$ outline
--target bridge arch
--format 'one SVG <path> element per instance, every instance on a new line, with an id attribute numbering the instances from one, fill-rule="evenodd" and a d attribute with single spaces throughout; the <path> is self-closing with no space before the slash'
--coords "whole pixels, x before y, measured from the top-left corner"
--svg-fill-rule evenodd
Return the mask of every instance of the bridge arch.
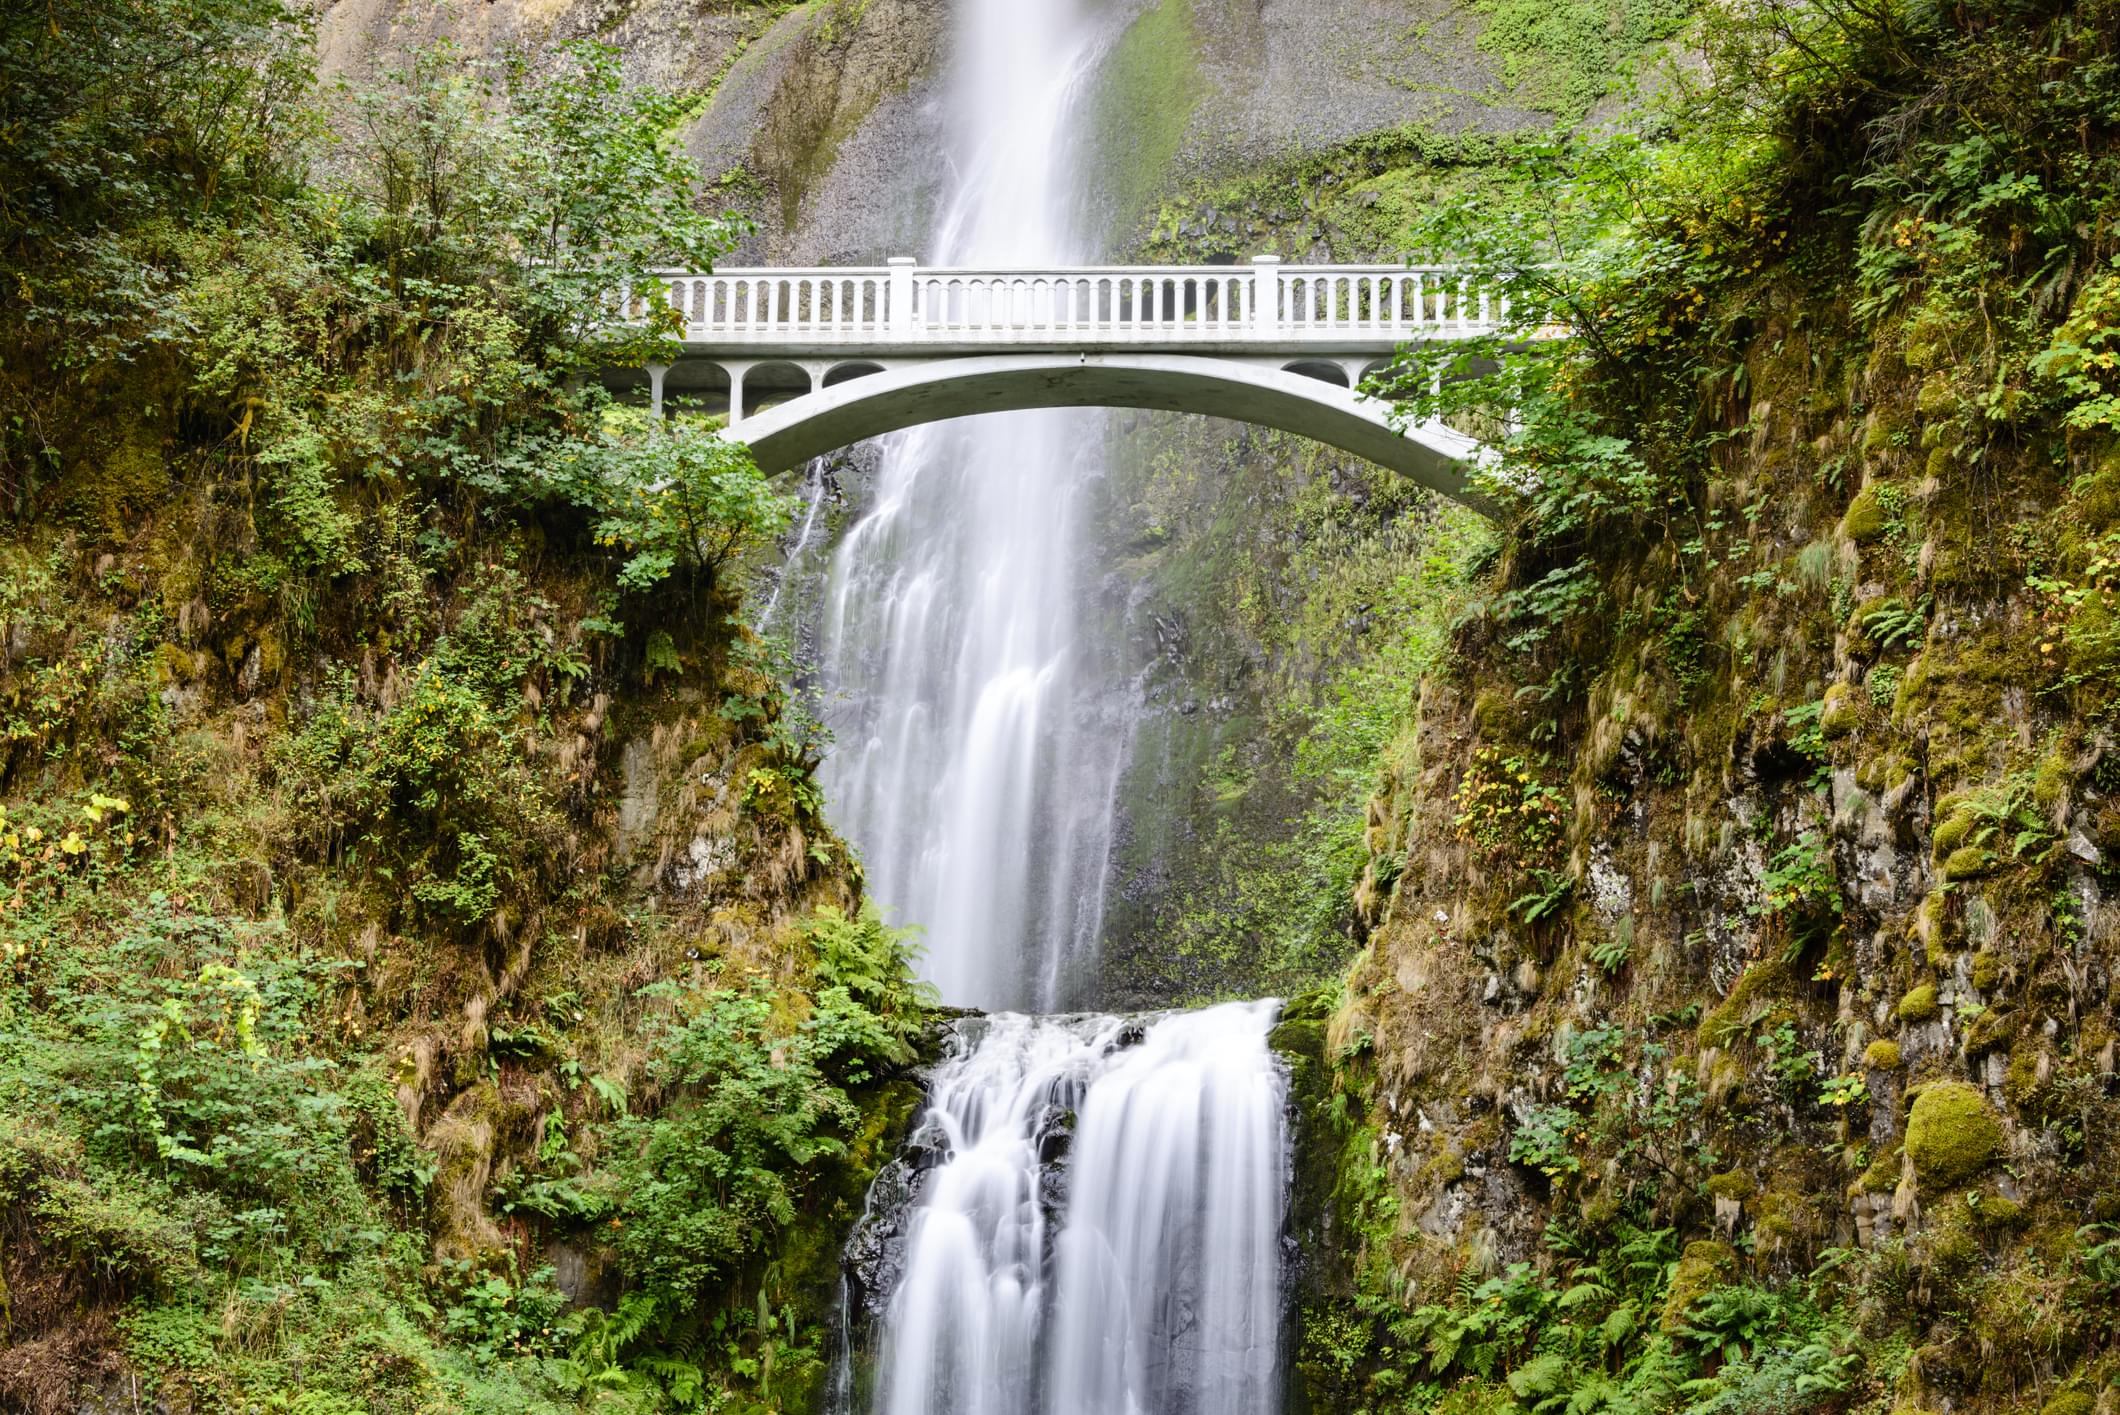
<path id="1" fill-rule="evenodd" d="M 875 361 L 857 359 L 838 363 L 829 368 L 822 380 L 822 387 L 830 388 L 853 379 L 870 376 L 884 371 L 883 366 Z"/>
<path id="2" fill-rule="evenodd" d="M 1283 372 L 1309 378 L 1341 388 L 1350 387 L 1348 371 L 1338 363 L 1328 359 L 1293 360 L 1283 366 Z"/>
<path id="3" fill-rule="evenodd" d="M 1490 516 L 1498 507 L 1471 487 L 1467 476 L 1479 457 L 1473 440 L 1440 424 L 1394 429 L 1384 403 L 1354 393 L 1342 383 L 1234 359 L 1178 354 L 1047 354 L 986 355 L 907 363 L 818 388 L 732 425 L 722 435 L 747 444 L 765 471 L 779 471 L 861 440 L 916 425 L 971 414 L 1042 408 L 1105 406 L 1199 413 L 1276 428 L 1327 443 L 1404 474 L 1430 489 Z"/>

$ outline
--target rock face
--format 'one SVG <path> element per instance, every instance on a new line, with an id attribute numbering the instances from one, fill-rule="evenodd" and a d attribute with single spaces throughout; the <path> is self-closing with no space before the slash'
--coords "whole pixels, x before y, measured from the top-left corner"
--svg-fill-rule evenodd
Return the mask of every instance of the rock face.
<path id="1" fill-rule="evenodd" d="M 329 0 L 319 13 L 318 42 L 325 76 L 382 73 L 412 50 L 447 39 L 474 56 L 521 50 L 534 57 L 568 41 L 592 39 L 617 46 L 631 77 L 703 100 L 682 138 L 717 187 L 710 198 L 758 223 L 735 260 L 846 264 L 924 252 L 948 169 L 944 129 L 953 0 L 815 0 L 785 11 L 684 0 L 646 0 L 624 8 L 605 0 L 494 0 L 461 8 L 396 0 Z M 1495 85 L 1450 6 L 1427 0 L 1113 0 L 1106 8 L 1110 42 L 1089 82 L 1102 202 L 1116 250 L 1162 199 L 1191 178 L 1231 175 L 1325 150 L 1371 133 L 1416 122 L 1437 131 L 1517 129 L 1537 115 L 1473 96 Z"/>

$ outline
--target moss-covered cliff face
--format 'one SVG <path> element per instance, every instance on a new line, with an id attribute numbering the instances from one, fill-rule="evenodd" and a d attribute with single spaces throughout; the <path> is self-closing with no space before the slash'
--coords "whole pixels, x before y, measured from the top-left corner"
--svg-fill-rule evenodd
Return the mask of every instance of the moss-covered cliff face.
<path id="1" fill-rule="evenodd" d="M 1521 289 L 1567 302 L 1587 344 L 1503 385 L 1522 422 L 1497 443 L 1526 500 L 1382 756 L 1356 900 L 1364 942 L 1324 1036 L 1291 1034 L 1310 1092 L 1297 1222 L 1309 1250 L 1342 1250 L 1338 1272 L 1307 1271 L 1298 1378 L 1313 1409 L 2109 1410 L 2116 1238 L 2113 972 L 2120 943 L 2120 780 L 2113 735 L 2120 665 L 2109 623 L 2120 472 L 2097 354 L 2110 338 L 2109 121 L 2077 118 L 2110 71 L 2105 20 L 2078 13 L 1923 26 L 1826 17 L 1797 33 L 1819 64 L 1755 70 L 1721 50 L 1744 121 L 1703 118 L 1720 156 L 1667 148 L 1648 172 L 1593 146 L 1577 161 L 1504 164 L 1532 182 L 1561 246 Z M 1598 247 L 1570 245 L 1570 204 L 1618 170 L 1629 195 L 1600 219 Z M 1419 170 L 1367 179 L 1371 190 L 1434 180 Z M 2037 78 L 2005 55 L 2055 52 Z"/>
<path id="2" fill-rule="evenodd" d="M 32 195 L 7 244 L 0 598 L 0 1406 L 12 1411 L 301 1409 L 309 1412 L 617 1408 L 808 1409 L 822 1388 L 840 1242 L 918 1097 L 909 1075 L 927 1015 L 903 939 L 862 911 L 858 867 L 822 819 L 814 733 L 741 616 L 750 557 L 770 550 L 790 503 L 707 428 L 614 406 L 592 375 L 656 356 L 662 336 L 601 321 L 610 293 L 652 261 L 726 249 L 723 224 L 696 211 L 696 171 L 660 143 L 680 103 L 627 85 L 610 55 L 580 48 L 475 88 L 433 62 L 314 114 L 347 137 L 322 157 L 312 105 L 307 37 L 271 5 L 70 6 L 0 30 L 11 101 L 35 115 L 39 146 L 7 148 L 6 190 Z M 213 41 L 169 49 L 180 19 Z"/>

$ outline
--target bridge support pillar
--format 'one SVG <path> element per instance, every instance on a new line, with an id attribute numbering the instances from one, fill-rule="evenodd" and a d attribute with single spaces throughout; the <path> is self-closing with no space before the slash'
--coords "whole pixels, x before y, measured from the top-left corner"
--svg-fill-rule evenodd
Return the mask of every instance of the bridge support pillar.
<path id="1" fill-rule="evenodd" d="M 650 409 L 652 418 L 659 420 L 664 416 L 664 382 L 670 366 L 661 364 L 647 364 L 644 368 L 650 380 Z"/>
<path id="2" fill-rule="evenodd" d="M 1258 336 L 1270 337 L 1278 333 L 1279 326 L 1279 282 L 1281 257 L 1269 255 L 1258 255 L 1253 258 L 1253 278 L 1250 307 L 1247 312 L 1251 329 Z"/>
<path id="3" fill-rule="evenodd" d="M 910 336 L 914 329 L 913 312 L 915 259 L 908 257 L 893 257 L 888 259 L 888 326 L 892 334 L 903 337 Z"/>
<path id="4" fill-rule="evenodd" d="M 729 408 L 726 425 L 732 429 L 743 421 L 743 403 L 745 378 L 755 361 L 726 361 L 721 364 L 729 379 Z"/>

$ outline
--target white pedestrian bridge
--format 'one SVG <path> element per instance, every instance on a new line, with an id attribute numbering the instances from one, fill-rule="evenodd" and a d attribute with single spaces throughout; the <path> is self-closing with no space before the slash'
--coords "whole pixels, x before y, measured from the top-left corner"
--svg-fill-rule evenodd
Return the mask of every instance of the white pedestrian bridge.
<path id="1" fill-rule="evenodd" d="M 728 412 L 725 436 L 748 444 L 763 469 L 774 472 L 869 437 L 949 417 L 1033 408 L 1107 406 L 1202 413 L 1277 428 L 1343 448 L 1484 512 L 1495 508 L 1466 482 L 1477 452 L 1473 440 L 1440 424 L 1394 427 L 1389 404 L 1357 391 L 1365 375 L 1388 364 L 1402 345 L 1492 334 L 1507 310 L 1459 274 L 1439 267 L 1287 265 L 1263 256 L 1245 265 L 983 269 L 925 267 L 905 258 L 880 267 L 723 269 L 710 274 L 663 272 L 656 292 L 625 296 L 627 314 L 638 320 L 665 299 L 681 324 L 682 358 L 644 370 L 653 408 L 678 397 Z"/>

